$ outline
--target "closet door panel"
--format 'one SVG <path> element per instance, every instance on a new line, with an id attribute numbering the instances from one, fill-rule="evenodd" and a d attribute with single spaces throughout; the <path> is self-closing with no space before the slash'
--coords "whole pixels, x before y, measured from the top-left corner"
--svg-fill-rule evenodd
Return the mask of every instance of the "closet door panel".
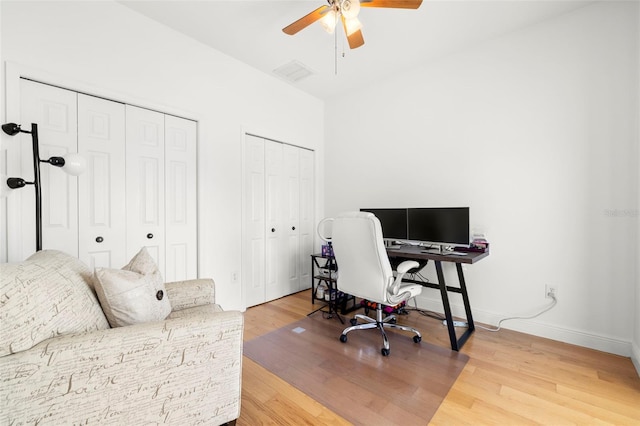
<path id="1" fill-rule="evenodd" d="M 165 225 L 166 237 L 165 241 L 166 253 L 166 282 L 197 278 L 197 217 L 196 122 L 172 116 L 165 115 L 165 202 L 166 206 Z"/>
<path id="2" fill-rule="evenodd" d="M 63 156 L 68 153 L 77 153 L 77 93 L 48 85 L 22 79 L 20 83 L 21 97 L 21 122 L 23 130 L 31 130 L 31 123 L 38 124 L 39 150 L 40 158 L 46 160 L 52 156 Z M 60 168 L 41 163 L 42 235 L 43 249 L 54 249 L 63 251 L 74 256 L 78 256 L 78 216 L 77 177 L 68 175 Z M 33 186 L 26 186 L 19 194 L 22 212 L 29 212 L 21 218 L 22 258 L 26 258 L 35 251 L 35 200 Z M 22 178 L 32 182 L 34 178 L 31 134 L 22 133 L 13 137 L 21 138 Z"/>
<path id="3" fill-rule="evenodd" d="M 133 257 L 142 247 L 146 247 L 156 262 L 163 275 L 165 274 L 165 243 L 164 220 L 165 213 L 164 180 L 165 165 L 164 152 L 164 114 L 132 106 L 126 104 L 126 170 L 127 190 L 126 194 L 127 216 L 127 258 Z"/>
<path id="4" fill-rule="evenodd" d="M 314 186 L 314 152 L 306 149 L 300 149 L 299 153 L 300 163 L 300 187 L 299 230 L 299 245 L 300 283 L 299 290 L 310 288 L 311 284 L 311 268 L 309 260 L 314 248 L 314 237 L 315 233 L 314 218 L 315 195 Z"/>
<path id="5" fill-rule="evenodd" d="M 266 230 L 265 265 L 266 280 L 265 284 L 266 300 L 272 300 L 287 294 L 286 285 L 286 265 L 281 258 L 284 254 L 282 248 L 282 241 L 285 236 L 283 214 L 283 147 L 281 143 L 265 140 L 265 176 Z"/>
<path id="6" fill-rule="evenodd" d="M 78 136 L 79 152 L 87 161 L 87 170 L 79 179 L 79 256 L 90 268 L 99 267 L 122 268 L 128 261 L 126 254 L 126 208 L 124 195 L 126 191 L 125 176 L 125 108 L 124 104 L 95 97 L 78 94 Z"/>
<path id="7" fill-rule="evenodd" d="M 284 171 L 283 188 L 284 192 L 283 201 L 284 229 L 285 237 L 283 240 L 283 255 L 281 262 L 285 262 L 285 268 L 286 274 L 282 279 L 286 279 L 287 295 L 298 291 L 300 286 L 300 240 L 299 236 L 300 221 L 299 217 L 300 209 L 300 160 L 299 154 L 302 149 L 289 145 L 283 145 Z"/>
<path id="8" fill-rule="evenodd" d="M 244 155 L 243 202 L 243 216 L 244 232 L 242 248 L 242 277 L 245 305 L 249 307 L 265 302 L 265 242 L 266 230 L 265 207 L 265 148 L 263 139 L 249 135 L 245 135 Z"/>

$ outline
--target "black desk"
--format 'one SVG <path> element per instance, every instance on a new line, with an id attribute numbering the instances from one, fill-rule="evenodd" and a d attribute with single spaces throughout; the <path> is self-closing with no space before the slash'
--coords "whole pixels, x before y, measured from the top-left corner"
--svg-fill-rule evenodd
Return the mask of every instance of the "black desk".
<path id="1" fill-rule="evenodd" d="M 474 323 L 463 273 L 462 264 L 473 264 L 488 256 L 489 252 L 480 253 L 476 252 L 470 252 L 463 256 L 446 253 L 441 254 L 433 252 L 427 252 L 424 247 L 410 246 L 402 246 L 398 249 L 390 248 L 387 249 L 387 253 L 390 260 L 417 260 L 424 268 L 428 260 L 432 260 L 435 265 L 438 280 L 438 284 L 405 278 L 404 277 L 403 281 L 419 284 L 426 287 L 439 289 L 444 307 L 445 316 L 451 344 L 451 348 L 456 351 L 460 349 L 474 331 L 475 327 Z M 461 294 L 463 300 L 468 326 L 467 330 L 458 338 L 457 338 L 448 297 L 448 291 Z M 459 287 L 455 287 L 447 286 L 442 269 L 442 262 L 451 262 L 455 263 L 459 282 Z"/>

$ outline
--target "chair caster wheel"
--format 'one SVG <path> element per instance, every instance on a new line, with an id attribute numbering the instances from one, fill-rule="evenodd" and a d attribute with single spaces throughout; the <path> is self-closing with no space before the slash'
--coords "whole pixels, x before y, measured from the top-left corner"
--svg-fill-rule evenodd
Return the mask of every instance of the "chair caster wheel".
<path id="1" fill-rule="evenodd" d="M 384 356 L 388 356 L 390 352 L 390 350 L 385 348 L 382 348 L 381 350 L 381 354 Z"/>
<path id="2" fill-rule="evenodd" d="M 343 334 L 340 336 L 340 340 L 342 343 L 346 343 L 347 341 L 347 335 Z"/>
<path id="3" fill-rule="evenodd" d="M 417 335 L 413 337 L 413 339 L 414 343 L 418 343 L 421 342 L 422 339 L 421 336 L 417 336 Z"/>
<path id="4" fill-rule="evenodd" d="M 395 324 L 397 323 L 397 319 L 395 318 L 392 319 L 388 322 L 391 324 Z"/>
<path id="5" fill-rule="evenodd" d="M 350 320 L 350 324 L 353 326 L 357 325 L 357 319 L 353 318 L 351 319 Z"/>

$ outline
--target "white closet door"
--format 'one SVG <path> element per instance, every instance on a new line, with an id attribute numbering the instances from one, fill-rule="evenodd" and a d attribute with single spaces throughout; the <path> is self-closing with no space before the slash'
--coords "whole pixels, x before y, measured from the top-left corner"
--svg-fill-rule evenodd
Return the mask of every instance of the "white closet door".
<path id="1" fill-rule="evenodd" d="M 165 280 L 169 282 L 197 278 L 197 209 L 196 140 L 196 122 L 172 116 L 166 114 L 165 119 L 165 213 L 166 247 Z"/>
<path id="2" fill-rule="evenodd" d="M 284 222 L 282 244 L 282 259 L 279 260 L 284 263 L 284 269 L 285 274 L 282 278 L 286 280 L 286 294 L 290 294 L 298 291 L 300 287 L 300 240 L 299 236 L 300 220 L 300 159 L 299 154 L 302 149 L 289 145 L 283 145 L 283 156 L 284 162 L 283 169 L 284 173 L 283 180 L 283 208 L 282 210 Z"/>
<path id="3" fill-rule="evenodd" d="M 242 277 L 245 305 L 249 307 L 265 302 L 265 237 L 266 233 L 265 206 L 265 148 L 264 139 L 249 135 L 245 135 L 244 155 L 243 198 L 243 220 L 244 228 L 242 250 Z"/>
<path id="4" fill-rule="evenodd" d="M 265 139 L 265 195 L 266 211 L 265 224 L 266 228 L 265 269 L 266 276 L 265 289 L 267 301 L 275 299 L 287 294 L 286 273 L 286 263 L 282 257 L 286 255 L 282 249 L 282 241 L 286 236 L 283 208 L 284 195 L 283 186 L 283 144 Z"/>
<path id="5" fill-rule="evenodd" d="M 78 137 L 79 153 L 87 160 L 87 170 L 79 178 L 79 258 L 92 268 L 99 267 L 121 268 L 128 262 L 126 251 L 125 164 L 125 105 L 120 103 L 78 93 Z"/>
<path id="6" fill-rule="evenodd" d="M 20 83 L 21 97 L 21 122 L 23 130 L 31 130 L 31 123 L 37 123 L 38 129 L 40 158 L 46 160 L 53 156 L 63 156 L 68 153 L 77 151 L 77 93 L 71 91 L 23 79 Z M 77 177 L 69 175 L 59 168 L 41 162 L 42 223 L 43 249 L 54 249 L 63 251 L 73 256 L 78 256 L 78 220 Z M 35 205 L 34 186 L 28 185 L 20 190 L 21 209 L 24 213 L 21 219 L 22 247 L 22 258 L 26 258 L 35 251 Z M 31 135 L 22 133 L 13 137 L 21 138 L 22 178 L 29 182 L 34 180 Z"/>
<path id="7" fill-rule="evenodd" d="M 164 183 L 164 114 L 132 106 L 126 104 L 126 172 L 127 190 L 126 194 L 127 216 L 127 258 L 131 259 L 144 245 L 155 260 L 164 278 L 165 252 L 164 216 L 165 208 Z"/>
<path id="8" fill-rule="evenodd" d="M 311 287 L 311 263 L 310 256 L 313 252 L 315 231 L 314 220 L 314 207 L 315 203 L 314 180 L 314 152 L 306 149 L 299 149 L 300 167 L 300 190 L 299 229 L 299 245 L 300 281 L 299 291 Z"/>

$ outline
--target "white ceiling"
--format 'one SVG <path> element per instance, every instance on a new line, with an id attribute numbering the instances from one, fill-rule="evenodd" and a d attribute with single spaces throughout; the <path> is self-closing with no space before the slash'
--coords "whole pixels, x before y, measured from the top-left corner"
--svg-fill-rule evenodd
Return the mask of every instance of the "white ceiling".
<path id="1" fill-rule="evenodd" d="M 507 0 L 493 1 L 471 0 L 424 0 L 418 10 L 362 8 L 359 18 L 363 25 L 364 46 L 350 51 L 341 28 L 333 36 L 325 32 L 318 22 L 291 36 L 282 33 L 282 28 L 324 4 L 327 0 L 293 0 L 283 1 L 261 0 L 175 0 L 167 1 L 145 0 L 122 1 L 122 4 L 266 73 L 273 74 L 273 70 L 294 60 L 313 70 L 314 74 L 291 85 L 322 99 L 327 99 L 337 94 L 369 84 L 386 76 L 464 49 L 486 40 L 573 10 L 593 2 L 574 0 Z"/>

